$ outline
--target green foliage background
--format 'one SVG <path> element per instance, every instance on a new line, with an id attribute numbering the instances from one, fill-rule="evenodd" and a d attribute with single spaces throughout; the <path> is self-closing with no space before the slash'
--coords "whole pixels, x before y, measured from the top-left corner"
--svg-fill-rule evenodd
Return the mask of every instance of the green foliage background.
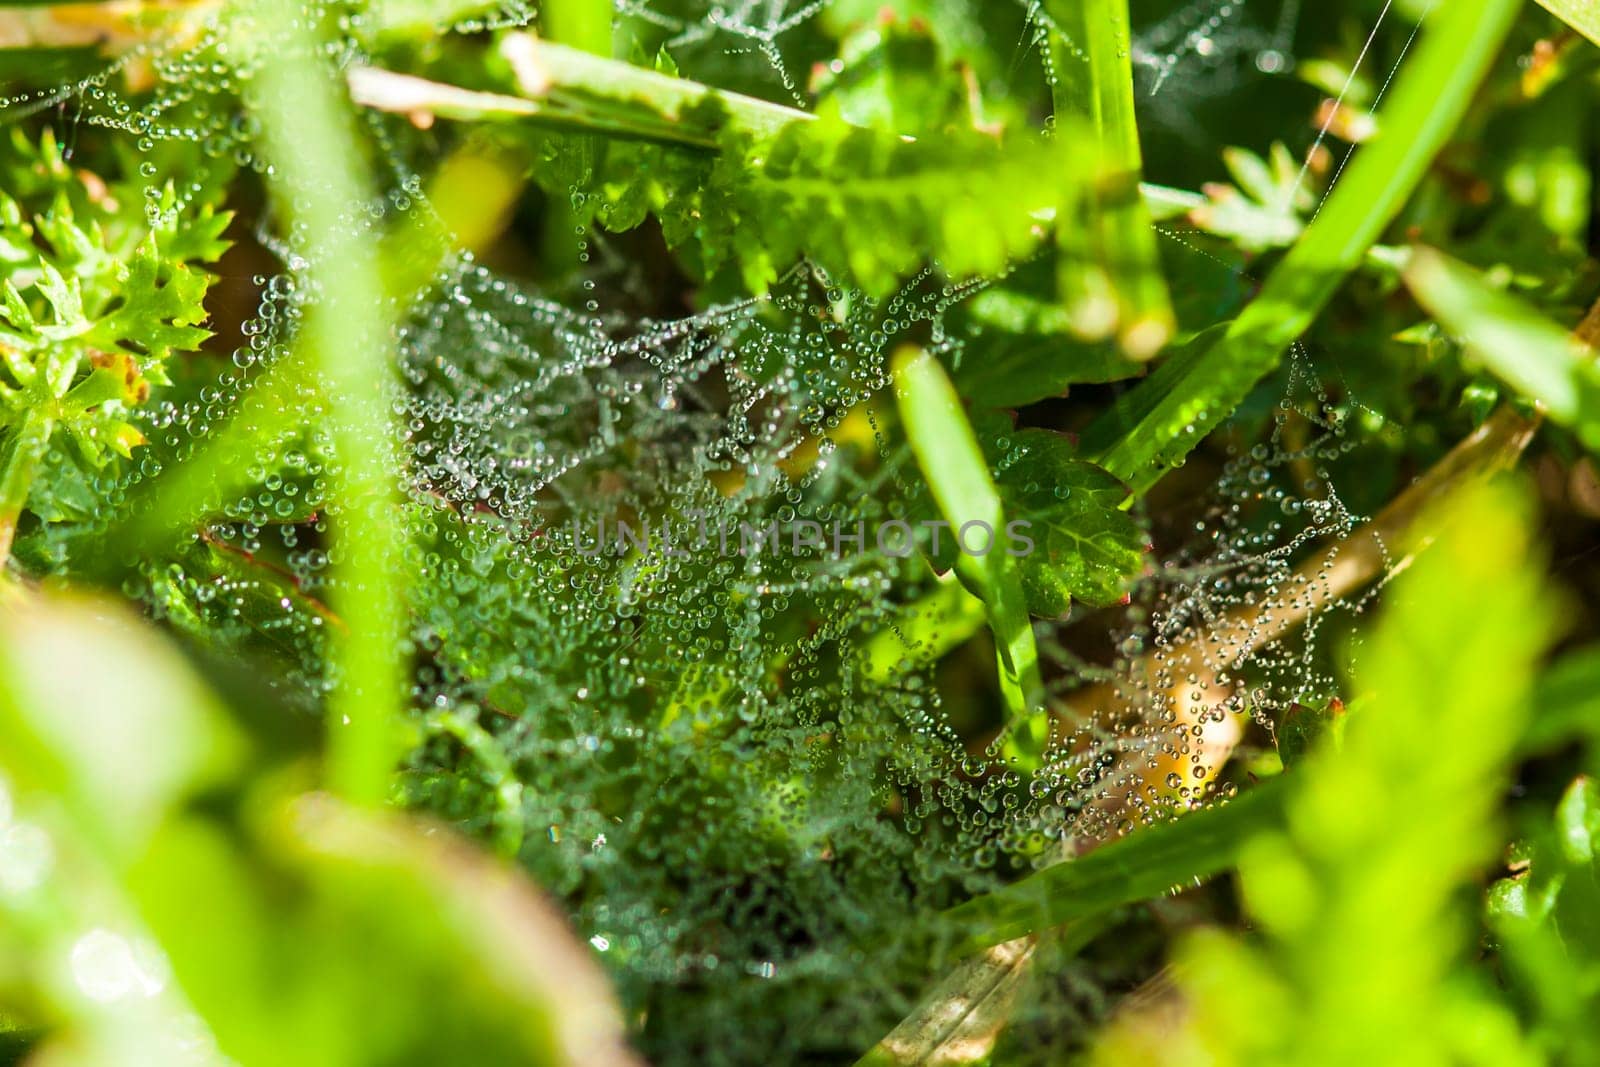
<path id="1" fill-rule="evenodd" d="M 1594 190 L 1598 23 L 1582 4 L 1119 0 L 695 3 L 684 0 L 184 0 L 168 4 L 0 4 L 0 843 L 0 1060 L 117 1063 L 1592 1063 L 1600 979 L 1594 532 L 1600 501 Z M 1032 553 L 962 551 L 961 530 L 1030 522 Z"/>

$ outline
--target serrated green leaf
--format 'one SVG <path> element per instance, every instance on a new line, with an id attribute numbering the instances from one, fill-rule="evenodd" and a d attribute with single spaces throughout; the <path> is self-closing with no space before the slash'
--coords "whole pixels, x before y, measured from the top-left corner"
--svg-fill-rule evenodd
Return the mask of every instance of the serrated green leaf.
<path id="1" fill-rule="evenodd" d="M 1053 142 L 1023 141 L 1004 146 L 982 135 L 953 133 L 908 143 L 897 136 L 825 120 L 789 126 L 768 146 L 752 145 L 748 167 L 722 170 L 732 206 L 731 225 L 750 227 L 774 262 L 782 265 L 807 255 L 839 278 L 853 280 L 871 293 L 882 295 L 931 259 L 951 278 L 994 275 L 1039 244 L 1044 232 L 1036 216 L 1055 204 L 1058 186 L 1069 179 L 1077 163 Z"/>
<path id="2" fill-rule="evenodd" d="M 0 363 L 21 388 L 0 387 L 0 428 L 11 427 L 0 499 L 0 562 L 8 554 L 20 515 L 37 487 L 37 515 L 49 521 L 81 510 L 82 485 L 68 469 L 51 461 L 52 438 L 60 431 L 65 454 L 91 470 L 101 468 L 113 454 L 126 458 L 145 438 L 127 418 L 128 410 L 146 401 L 151 386 L 169 383 L 164 364 L 177 353 L 196 350 L 211 334 L 202 327 L 210 276 L 190 266 L 190 257 L 216 258 L 224 246 L 221 235 L 230 218 L 200 199 L 189 214 L 178 211 L 171 185 L 160 203 L 161 221 L 151 230 L 141 197 L 120 200 L 65 166 L 59 147 L 48 131 L 37 145 L 15 129 L 10 141 L 20 164 L 0 215 L 0 234 L 11 251 L 21 250 L 0 287 Z M 40 476 L 66 479 L 60 487 L 34 485 Z"/>
<path id="3" fill-rule="evenodd" d="M 1128 582 L 1142 570 L 1148 539 L 1123 506 L 1128 488 L 1103 469 L 1077 457 L 1071 441 L 1047 430 L 1030 429 L 1009 435 L 1009 448 L 997 464 L 996 475 L 1005 513 L 1010 519 L 1027 521 L 1035 549 L 1018 561 L 1030 612 L 1049 618 L 1065 615 L 1075 599 L 1101 607 L 1122 598 Z"/>
<path id="4" fill-rule="evenodd" d="M 196 350 L 211 334 L 196 324 L 205 321 L 204 297 L 211 278 L 180 263 L 168 264 L 162 259 L 153 236 L 141 246 L 120 274 L 124 295 L 120 304 L 85 333 L 85 339 L 99 348 L 145 358 L 156 364 L 164 363 L 176 352 Z"/>
<path id="5" fill-rule="evenodd" d="M 522 80 L 533 107 L 479 109 L 472 117 L 525 123 L 535 155 L 531 176 L 552 195 L 571 198 L 576 210 L 612 229 L 631 228 L 653 213 L 667 241 L 703 277 L 729 268 L 753 292 L 764 293 L 784 269 L 806 256 L 835 276 L 880 295 L 931 262 L 952 278 L 994 275 L 1042 242 L 1064 190 L 1086 183 L 1096 161 L 1070 138 L 1017 137 L 1006 143 L 968 129 L 937 132 L 912 140 L 900 132 L 854 127 L 834 114 L 819 116 L 520 36 L 506 45 L 532 72 Z M 442 100 L 457 100 L 462 89 L 423 82 Z M 593 134 L 609 135 L 603 153 L 585 151 Z M 371 106 L 387 106 L 375 95 L 362 97 Z"/>

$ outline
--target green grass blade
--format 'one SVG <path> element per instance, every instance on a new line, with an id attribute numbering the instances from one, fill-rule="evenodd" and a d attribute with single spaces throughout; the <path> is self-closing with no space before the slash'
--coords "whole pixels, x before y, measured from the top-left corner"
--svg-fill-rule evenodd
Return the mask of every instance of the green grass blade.
<path id="1" fill-rule="evenodd" d="M 501 50 L 511 64 L 523 93 L 532 99 L 548 101 L 554 106 L 586 114 L 604 113 L 608 106 L 665 119 L 668 130 L 676 128 L 687 143 L 714 144 L 722 119 L 715 128 L 705 125 L 713 102 L 726 116 L 726 122 L 757 137 L 771 136 L 794 122 L 815 120 L 810 113 L 754 97 L 719 90 L 685 79 L 598 56 L 580 49 L 517 33 L 506 38 Z"/>
<path id="2" fill-rule="evenodd" d="M 1109 172 L 1088 197 L 1095 248 L 1089 263 L 1082 262 L 1072 218 L 1061 218 L 1058 233 L 1068 241 L 1062 269 L 1063 296 L 1076 321 L 1092 323 L 1097 319 L 1113 322 L 1123 348 L 1136 358 L 1149 358 L 1162 348 L 1175 330 L 1174 315 L 1161 270 L 1151 214 L 1139 192 L 1142 158 L 1135 115 L 1128 0 L 1054 0 L 1045 7 L 1061 35 L 1052 34 L 1053 97 L 1057 120 L 1065 131 L 1067 116 L 1086 117 L 1097 139 L 1102 165 Z M 1116 304 L 1108 314 L 1083 305 L 1107 298 Z"/>
<path id="3" fill-rule="evenodd" d="M 1353 161 L 1299 241 L 1269 275 L 1257 297 L 1178 381 L 1153 375 L 1092 426 L 1084 439 L 1101 445 L 1097 461 L 1138 491 L 1146 490 L 1236 408 L 1256 382 L 1275 367 L 1288 347 L 1310 327 L 1348 274 L 1356 268 L 1420 182 L 1432 160 L 1460 121 L 1519 9 L 1521 0 L 1461 0 L 1435 8 L 1422 41 L 1398 76 L 1379 118 L 1379 136 L 1356 151 Z"/>
<path id="4" fill-rule="evenodd" d="M 539 13 L 544 38 L 608 59 L 613 52 L 613 26 L 614 8 L 611 0 L 542 0 Z M 583 221 L 564 198 L 551 199 L 541 246 L 542 255 L 547 267 L 562 272 L 569 271 L 579 263 L 579 250 L 572 237 Z M 597 145 L 588 140 L 575 149 L 585 159 L 587 166 L 593 166 Z"/>
<path id="5" fill-rule="evenodd" d="M 611 0 L 544 0 L 540 7 L 540 16 L 544 37 L 605 58 L 611 55 L 614 6 Z"/>
<path id="6" fill-rule="evenodd" d="M 161 551 L 173 539 L 183 536 L 253 484 L 249 471 L 254 457 L 277 448 L 302 431 L 302 421 L 310 416 L 307 401 L 310 391 L 302 361 L 292 353 L 272 365 L 251 383 L 234 412 L 191 458 L 131 494 L 125 514 L 112 525 L 107 539 L 128 546 L 131 556 L 149 556 Z M 104 558 L 97 563 L 108 571 L 119 561 Z"/>
<path id="7" fill-rule="evenodd" d="M 1235 799 L 1150 828 L 1138 830 L 1079 859 L 1050 866 L 991 893 L 972 899 L 942 913 L 940 922 L 958 932 L 960 951 L 970 952 L 1164 894 L 1171 888 L 1227 870 L 1236 863 L 1240 848 L 1253 834 L 1276 827 L 1281 822 L 1285 778 L 1276 778 L 1243 792 Z"/>
<path id="8" fill-rule="evenodd" d="M 864 676 L 876 682 L 888 681 L 901 673 L 905 664 L 920 667 L 936 661 L 953 648 L 967 640 L 985 624 L 984 605 L 955 580 L 942 581 L 931 593 L 907 606 L 902 621 L 892 628 L 879 631 L 863 645 L 858 660 Z"/>
<path id="9" fill-rule="evenodd" d="M 254 7 L 254 26 L 237 25 L 251 40 L 279 42 L 261 72 L 261 107 L 267 146 L 278 179 L 274 190 L 305 235 L 304 252 L 324 297 L 311 306 L 298 343 L 330 392 L 327 414 L 339 459 L 341 509 L 334 516 L 336 608 L 348 629 L 335 643 L 336 688 L 329 701 L 329 776 L 334 789 L 360 804 L 382 801 L 397 751 L 396 726 L 405 689 L 405 669 L 399 657 L 403 620 L 403 595 L 395 580 L 404 539 L 391 448 L 401 435 L 391 423 L 395 383 L 392 355 L 392 306 L 383 287 L 377 238 L 348 222 L 348 213 L 369 200 L 369 180 L 351 146 L 357 143 L 355 123 L 333 72 L 313 58 L 321 54 L 319 38 L 286 4 L 262 3 Z"/>
<path id="10" fill-rule="evenodd" d="M 1569 26 L 1596 44 L 1600 46 L 1600 5 L 1593 0 L 1538 0 L 1539 4 Z"/>
<path id="11" fill-rule="evenodd" d="M 1405 281 L 1421 305 L 1449 332 L 1462 338 L 1473 355 L 1521 393 L 1540 402 L 1554 421 L 1575 428 L 1591 447 L 1600 447 L 1600 380 L 1589 348 L 1567 331 L 1510 294 L 1492 286 L 1474 269 L 1431 248 L 1416 248 L 1404 272 Z"/>
<path id="12" fill-rule="evenodd" d="M 717 151 L 719 133 L 728 126 L 755 136 L 771 136 L 793 123 L 816 121 L 811 113 L 661 73 L 526 34 L 511 34 L 501 44 L 502 59 L 510 65 L 519 96 L 470 89 L 376 68 L 351 67 L 349 81 L 354 100 L 364 106 L 397 113 L 425 112 L 442 117 L 467 121 L 517 121 L 559 130 L 654 142 L 705 151 Z"/>
<path id="13" fill-rule="evenodd" d="M 960 398 L 939 363 L 924 351 L 908 347 L 897 353 L 894 370 L 900 410 L 910 443 L 932 494 L 954 535 L 969 523 L 984 523 L 993 534 L 990 552 L 980 555 L 958 554 L 957 573 L 968 587 L 981 593 L 997 645 L 1001 686 L 1012 717 L 1013 740 L 1020 754 L 1038 756 L 1048 738 L 1048 716 L 1040 707 L 1043 694 L 1036 646 L 1016 559 L 1008 553 L 1003 507 L 979 444 L 962 409 Z"/>

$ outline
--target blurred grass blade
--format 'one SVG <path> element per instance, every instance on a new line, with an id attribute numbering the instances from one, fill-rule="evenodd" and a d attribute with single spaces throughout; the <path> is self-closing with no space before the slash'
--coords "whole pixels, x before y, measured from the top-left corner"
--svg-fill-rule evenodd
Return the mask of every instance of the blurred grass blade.
<path id="1" fill-rule="evenodd" d="M 611 56 L 614 9 L 613 0 L 542 0 L 539 11 L 544 38 L 603 57 Z"/>
<path id="2" fill-rule="evenodd" d="M 385 40 L 392 37 L 421 36 L 441 31 L 454 24 L 490 15 L 500 7 L 498 0 L 369 0 L 363 29 L 368 33 Z"/>
<path id="3" fill-rule="evenodd" d="M 6 595 L 0 613 L 0 764 L 13 790 L 61 805 L 78 828 L 113 865 L 133 858 L 172 807 L 197 787 L 220 784 L 237 774 L 243 745 L 211 695 L 175 650 L 124 608 L 91 599 L 41 598 L 15 590 Z"/>
<path id="4" fill-rule="evenodd" d="M 110 540 L 127 545 L 133 556 L 154 555 L 172 538 L 192 535 L 193 528 L 254 484 L 249 472 L 256 456 L 274 451 L 305 428 L 311 412 L 310 398 L 314 393 L 306 379 L 304 362 L 292 353 L 277 360 L 249 385 L 235 410 L 188 461 L 131 494 L 125 514 L 112 527 Z M 103 558 L 91 564 L 107 570 L 121 562 L 113 558 Z"/>
<path id="5" fill-rule="evenodd" d="M 370 182 L 359 154 L 354 119 L 332 70 L 319 60 L 324 53 L 318 28 L 296 15 L 293 5 L 262 1 L 249 9 L 256 17 L 234 22 L 241 48 L 260 48 L 263 41 L 274 41 L 269 62 L 262 63 L 260 108 L 268 153 L 278 177 L 275 192 L 303 238 L 303 251 L 323 298 L 312 304 L 298 341 L 329 391 L 327 420 L 337 450 L 340 510 L 335 514 L 335 608 L 349 629 L 335 641 L 336 686 L 327 708 L 330 780 L 343 796 L 365 804 L 384 800 L 398 744 L 397 725 L 405 689 L 405 666 L 400 659 L 404 599 L 396 581 L 404 541 L 392 449 L 402 436 L 394 426 L 393 303 L 384 291 L 377 240 L 371 232 L 348 221 L 370 198 Z"/>
<path id="6" fill-rule="evenodd" d="M 1548 754 L 1576 740 L 1585 741 L 1596 756 L 1600 756 L 1600 645 L 1591 645 L 1560 658 L 1545 671 L 1538 682 L 1533 702 L 1535 715 L 1523 739 L 1521 752 L 1525 755 Z"/>
<path id="7" fill-rule="evenodd" d="M 1543 560 L 1530 541 L 1529 499 L 1502 484 L 1477 485 L 1428 513 L 1431 546 L 1392 585 L 1378 622 L 1356 657 L 1355 702 L 1340 739 L 1325 738 L 1281 780 L 1286 791 L 1282 826 L 1248 827 L 1230 843 L 1238 853 L 1238 889 L 1253 937 L 1207 932 L 1193 936 L 1173 968 L 1187 996 L 1179 1026 L 1154 1030 L 1157 1018 L 1124 1017 L 1104 1040 L 1096 1063 L 1280 1062 L 1269 1050 L 1293 1050 L 1292 1062 L 1323 1064 L 1452 1062 L 1529 1063 L 1516 1018 L 1488 981 L 1466 980 L 1460 962 L 1482 950 L 1464 906 L 1504 846 L 1498 817 L 1517 742 L 1529 715 L 1529 682 L 1555 630 Z M 1251 1004 L 1273 1006 L 1251 1018 L 1239 1012 L 1241 989 Z M 1471 1045 L 1462 1044 L 1462 1020 L 1471 1020 Z"/>
<path id="8" fill-rule="evenodd" d="M 894 627 L 874 634 L 861 649 L 858 658 L 864 677 L 880 683 L 896 677 L 904 663 L 919 667 L 936 661 L 949 651 L 963 643 L 981 628 L 985 620 L 985 609 L 982 601 L 975 597 L 952 575 L 946 575 L 931 592 L 908 606 L 901 622 Z"/>
<path id="9" fill-rule="evenodd" d="M 895 355 L 894 372 L 901 414 L 909 440 L 928 485 L 959 546 L 961 530 L 971 523 L 987 527 L 990 537 L 989 551 L 977 556 L 958 551 L 956 571 L 966 585 L 983 598 L 997 645 L 1001 684 L 1012 718 L 1012 737 L 1020 752 L 1037 758 L 1048 738 L 1048 716 L 1041 706 L 1043 693 L 1037 650 L 1016 560 L 1011 556 L 1001 501 L 979 444 L 961 406 L 961 401 L 939 363 L 921 349 L 905 348 Z"/>
<path id="10" fill-rule="evenodd" d="M 1068 116 L 1085 118 L 1094 133 L 1104 174 L 1086 199 L 1087 221 L 1061 212 L 1057 226 L 1067 245 L 1061 269 L 1063 295 L 1069 312 L 1094 335 L 1098 322 L 1111 322 L 1124 350 L 1137 360 L 1153 357 L 1172 336 L 1176 323 L 1161 271 L 1152 215 L 1140 193 L 1142 158 L 1135 115 L 1128 0 L 1051 0 L 1045 7 L 1058 33 L 1052 33 L 1049 47 L 1054 73 L 1052 92 L 1060 136 L 1068 136 Z M 1074 228 L 1086 221 L 1094 243 L 1088 262 L 1083 261 Z M 1107 299 L 1115 305 L 1103 311 L 1093 305 Z"/>
<path id="11" fill-rule="evenodd" d="M 1275 778 L 1241 793 L 1238 797 L 1161 824 L 1133 832 L 1078 859 L 1055 864 L 989 894 L 976 897 L 942 913 L 940 923 L 957 933 L 959 951 L 974 951 L 1076 920 L 1096 915 L 1117 907 L 1157 897 L 1175 887 L 1217 874 L 1234 866 L 1243 843 L 1253 834 L 1276 827 L 1281 819 L 1285 778 Z"/>
<path id="12" fill-rule="evenodd" d="M 1538 313 L 1516 297 L 1489 284 L 1477 271 L 1429 247 L 1414 248 L 1403 277 L 1420 304 L 1450 333 L 1463 339 L 1470 353 L 1525 396 L 1540 402 L 1554 421 L 1576 429 L 1589 447 L 1600 448 L 1600 372 L 1596 371 L 1592 350 L 1569 332 Z"/>
<path id="13" fill-rule="evenodd" d="M 1086 452 L 1138 492 L 1148 489 L 1233 411 L 1259 379 L 1275 367 L 1288 347 L 1310 327 L 1347 275 L 1356 267 L 1414 190 L 1467 109 L 1519 9 L 1519 0 L 1459 0 L 1433 8 L 1422 40 L 1400 72 L 1379 117 L 1379 135 L 1361 148 L 1302 236 L 1268 277 L 1259 293 L 1210 349 L 1199 356 L 1181 377 L 1153 375 L 1090 426 L 1084 438 Z"/>
<path id="14" fill-rule="evenodd" d="M 1596 44 L 1600 46 L 1600 4 L 1593 0 L 1538 0 L 1539 4 L 1569 26 Z"/>

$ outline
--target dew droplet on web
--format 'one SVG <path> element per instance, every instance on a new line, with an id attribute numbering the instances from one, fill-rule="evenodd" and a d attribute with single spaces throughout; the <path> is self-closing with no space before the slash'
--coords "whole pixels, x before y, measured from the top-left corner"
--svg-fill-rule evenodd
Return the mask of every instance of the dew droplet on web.
<path id="1" fill-rule="evenodd" d="M 167 986 L 167 964 L 156 949 L 145 939 L 130 939 L 102 928 L 96 928 L 80 936 L 72 945 L 69 955 L 71 973 L 78 990 L 91 1000 L 108 1004 L 132 996 L 148 998 L 159 994 Z"/>

